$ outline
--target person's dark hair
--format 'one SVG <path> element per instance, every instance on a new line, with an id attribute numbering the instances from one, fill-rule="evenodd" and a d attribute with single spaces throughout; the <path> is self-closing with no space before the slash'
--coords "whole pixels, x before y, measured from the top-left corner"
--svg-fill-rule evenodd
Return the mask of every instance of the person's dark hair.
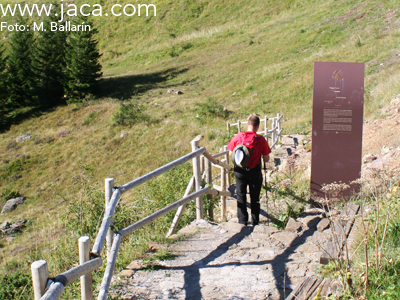
<path id="1" fill-rule="evenodd" d="M 255 126 L 253 127 L 259 126 L 260 122 L 260 120 L 258 116 L 254 115 L 253 115 L 249 117 L 248 121 L 248 125 L 250 125 Z"/>

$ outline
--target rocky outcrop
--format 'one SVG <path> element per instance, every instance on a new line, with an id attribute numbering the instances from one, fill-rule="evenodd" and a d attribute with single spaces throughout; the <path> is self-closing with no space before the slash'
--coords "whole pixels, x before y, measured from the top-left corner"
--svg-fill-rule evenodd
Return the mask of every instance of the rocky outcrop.
<path id="1" fill-rule="evenodd" d="M 11 211 L 15 209 L 20 205 L 23 204 L 24 200 L 24 197 L 18 197 L 11 199 L 7 201 L 2 210 L 1 214 L 5 214 L 3 213 Z"/>
<path id="2" fill-rule="evenodd" d="M 27 221 L 28 220 L 22 219 L 24 220 L 20 220 L 12 224 L 5 222 L 4 223 L 0 225 L 0 230 L 3 235 L 11 235 L 15 233 L 20 231 L 25 225 Z"/>
<path id="3" fill-rule="evenodd" d="M 22 142 L 28 140 L 32 138 L 32 135 L 28 134 L 23 134 L 25 135 L 18 136 L 16 139 L 16 141 L 17 143 Z"/>

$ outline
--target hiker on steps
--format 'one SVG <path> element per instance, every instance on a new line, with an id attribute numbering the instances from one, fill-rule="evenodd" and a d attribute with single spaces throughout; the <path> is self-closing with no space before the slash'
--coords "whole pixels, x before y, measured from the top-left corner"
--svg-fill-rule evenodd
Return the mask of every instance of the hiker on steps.
<path id="1" fill-rule="evenodd" d="M 247 187 L 248 185 L 250 190 L 252 225 L 254 226 L 259 223 L 260 205 L 260 193 L 262 184 L 261 161 L 262 156 L 264 163 L 268 162 L 271 150 L 266 139 L 262 136 L 256 133 L 259 128 L 260 120 L 258 116 L 252 115 L 249 119 L 247 125 L 248 126 L 247 131 L 236 134 L 228 144 L 229 154 L 234 164 L 234 172 L 236 180 L 237 204 L 237 214 L 239 223 L 247 226 L 248 220 L 248 216 L 246 204 L 247 202 L 246 196 L 247 192 Z"/>

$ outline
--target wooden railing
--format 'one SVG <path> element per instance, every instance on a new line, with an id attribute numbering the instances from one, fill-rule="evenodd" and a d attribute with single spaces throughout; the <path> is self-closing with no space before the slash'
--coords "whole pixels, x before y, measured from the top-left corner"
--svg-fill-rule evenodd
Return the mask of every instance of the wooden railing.
<path id="1" fill-rule="evenodd" d="M 282 116 L 278 113 L 276 117 L 268 118 L 266 115 L 264 118 L 260 119 L 260 128 L 264 128 L 264 130 L 256 132 L 259 134 L 264 136 L 267 140 L 271 149 L 275 147 L 279 140 L 282 132 L 281 123 Z M 227 123 L 227 129 L 229 135 L 232 127 L 235 127 L 238 133 L 242 131 L 242 125 L 247 125 L 248 121 L 242 121 L 238 120 L 237 123 Z M 268 129 L 268 124 L 269 120 L 271 123 L 270 129 Z"/>
<path id="2" fill-rule="evenodd" d="M 101 267 L 103 263 L 101 252 L 106 242 L 107 248 L 107 263 L 97 300 L 105 300 L 107 297 L 121 241 L 124 237 L 173 210 L 178 209 L 167 235 L 168 236 L 175 232 L 183 211 L 187 203 L 192 200 L 196 199 L 196 219 L 203 219 L 204 215 L 202 198 L 204 194 L 221 196 L 221 219 L 226 220 L 226 197 L 231 195 L 227 188 L 231 185 L 229 171 L 233 170 L 229 165 L 229 152 L 226 146 L 222 148 L 220 153 L 212 155 L 203 147 L 199 148 L 200 135 L 191 141 L 192 152 L 185 155 L 169 163 L 118 188 L 114 188 L 114 178 L 106 178 L 105 183 L 105 192 L 106 208 L 102 222 L 91 252 L 90 251 L 90 238 L 86 236 L 79 238 L 79 255 L 80 265 L 74 267 L 53 278 L 49 278 L 47 262 L 43 260 L 35 261 L 31 266 L 35 300 L 55 300 L 60 298 L 65 287 L 79 278 L 81 279 L 81 300 L 93 300 L 93 292 L 91 272 Z M 110 229 L 119 199 L 122 194 L 190 160 L 193 164 L 193 176 L 189 182 L 183 197 L 175 202 L 132 224 L 114 233 Z M 263 135 L 267 138 L 272 138 L 271 149 L 275 146 L 282 132 L 280 121 L 282 117 L 278 114 L 276 118 L 264 118 L 265 125 Z M 213 184 L 212 167 L 220 168 L 220 185 Z M 228 124 L 228 128 L 238 125 L 238 129 L 240 132 L 240 125 L 247 123 L 238 121 L 238 124 Z M 268 119 L 272 121 L 272 129 L 268 131 L 267 124 Z M 202 179 L 206 184 L 202 187 Z"/>
<path id="3" fill-rule="evenodd" d="M 122 238 L 171 211 L 181 207 L 181 211 L 189 201 L 196 199 L 196 215 L 198 220 L 203 218 L 203 210 L 202 195 L 206 194 L 211 195 L 218 195 L 222 197 L 231 196 L 230 192 L 225 189 L 221 190 L 212 189 L 212 187 L 208 186 L 201 187 L 202 176 L 201 175 L 201 155 L 204 155 L 204 161 L 208 166 L 211 163 L 221 166 L 227 171 L 231 170 L 229 164 L 224 161 L 220 161 L 212 156 L 204 147 L 200 148 L 199 143 L 200 138 L 198 137 L 192 141 L 192 152 L 149 173 L 123 185 L 123 186 L 114 189 L 114 183 L 112 178 L 107 178 L 105 190 L 106 208 L 102 222 L 91 252 L 90 251 L 90 241 L 89 237 L 81 237 L 79 240 L 80 265 L 76 266 L 57 276 L 53 279 L 49 278 L 47 263 L 45 260 L 36 261 L 31 265 L 35 299 L 43 299 L 59 299 L 65 287 L 81 277 L 81 298 L 86 300 L 93 299 L 93 293 L 91 272 L 102 266 L 103 261 L 100 255 L 106 241 L 107 241 L 107 263 L 106 268 L 97 299 L 106 299 L 116 261 L 117 254 L 119 249 Z M 122 194 L 190 160 L 193 160 L 193 176 L 183 197 L 175 202 L 132 224 L 120 230 L 114 234 L 110 229 L 114 217 L 115 209 Z M 193 193 L 190 192 L 195 189 Z"/>

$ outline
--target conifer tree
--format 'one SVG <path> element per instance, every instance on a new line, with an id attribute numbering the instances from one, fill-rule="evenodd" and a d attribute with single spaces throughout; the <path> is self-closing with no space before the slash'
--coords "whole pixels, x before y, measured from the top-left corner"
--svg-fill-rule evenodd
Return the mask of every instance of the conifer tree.
<path id="1" fill-rule="evenodd" d="M 11 36 L 10 41 L 10 49 L 8 61 L 8 89 L 9 97 L 8 101 L 11 109 L 38 104 L 35 102 L 36 86 L 35 75 L 33 67 L 33 54 L 34 38 L 33 31 L 24 30 L 26 31 L 14 31 Z M 17 21 L 18 24 L 27 26 L 26 20 L 20 17 Z"/>
<path id="2" fill-rule="evenodd" d="M 2 99 L 6 98 L 7 94 L 6 90 L 7 86 L 7 81 L 6 83 L 7 76 L 6 72 L 7 62 L 7 57 L 4 55 L 5 49 L 3 45 L 4 44 L 0 44 L 0 98 Z"/>
<path id="3" fill-rule="evenodd" d="M 38 88 L 38 100 L 41 105 L 49 106 L 53 106 L 61 103 L 64 92 L 64 88 L 65 80 L 64 76 L 65 64 L 65 53 L 66 33 L 63 31 L 51 31 L 51 22 L 57 22 L 57 16 L 51 15 L 43 21 L 43 30 L 38 32 L 35 49 L 34 62 L 36 77 Z M 53 6 L 57 6 L 57 4 L 53 4 Z"/>
<path id="4" fill-rule="evenodd" d="M 66 54 L 66 61 L 67 65 L 66 72 L 67 83 L 65 89 L 69 102 L 78 102 L 83 100 L 86 95 L 96 93 L 97 80 L 102 76 L 101 67 L 99 60 L 101 56 L 98 49 L 98 42 L 93 38 L 97 31 L 93 26 L 91 20 L 86 17 L 80 16 L 76 21 L 75 25 L 89 25 L 92 29 L 89 31 L 80 31 L 72 32 L 68 39 Z"/>
<path id="5" fill-rule="evenodd" d="M 4 50 L 4 45 L 0 44 L 0 127 L 4 125 L 6 121 L 7 107 L 7 101 L 8 97 L 7 88 L 7 76 L 6 72 L 7 64 L 7 58 L 4 54 L 5 48 Z"/>

